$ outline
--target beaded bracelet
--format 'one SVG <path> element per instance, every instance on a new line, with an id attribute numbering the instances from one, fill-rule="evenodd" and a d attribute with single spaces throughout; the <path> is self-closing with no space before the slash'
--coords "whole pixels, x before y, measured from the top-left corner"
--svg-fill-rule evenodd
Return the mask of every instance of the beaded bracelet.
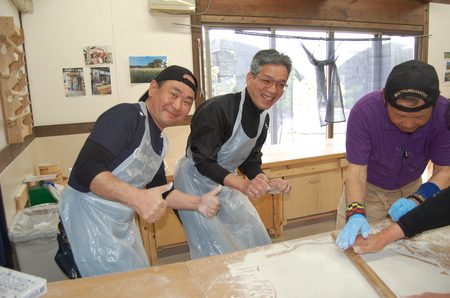
<path id="1" fill-rule="evenodd" d="M 421 204 L 426 200 L 425 197 L 419 194 L 415 193 L 416 194 L 412 194 L 407 197 L 407 199 L 414 199 L 420 204 Z"/>
<path id="2" fill-rule="evenodd" d="M 348 205 L 345 210 L 346 214 L 346 219 L 347 219 L 351 216 L 356 214 L 360 214 L 366 217 L 366 208 L 364 204 L 362 203 L 357 202 L 353 202 Z"/>

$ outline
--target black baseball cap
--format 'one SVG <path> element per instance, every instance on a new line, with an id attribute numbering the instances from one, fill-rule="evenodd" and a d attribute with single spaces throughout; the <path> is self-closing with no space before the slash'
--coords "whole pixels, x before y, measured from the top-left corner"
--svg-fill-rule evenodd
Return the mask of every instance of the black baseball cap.
<path id="1" fill-rule="evenodd" d="M 436 103 L 440 93 L 439 86 L 439 80 L 435 68 L 427 63 L 416 60 L 411 60 L 402 63 L 394 67 L 387 79 L 384 91 L 385 98 L 388 103 L 395 108 L 401 111 L 408 112 L 417 112 L 427 108 Z M 423 99 L 425 104 L 421 106 L 413 108 L 408 108 L 397 104 L 396 101 L 404 96 L 411 96 Z"/>
<path id="2" fill-rule="evenodd" d="M 174 80 L 182 82 L 187 85 L 197 94 L 197 89 L 198 83 L 196 78 L 191 71 L 183 67 L 175 65 L 173 65 L 164 69 L 156 76 L 154 80 L 159 83 L 168 80 Z M 148 89 L 141 97 L 138 101 L 146 101 L 148 97 Z M 182 77 L 186 74 L 192 77 L 195 83 L 194 85 L 188 78 Z"/>

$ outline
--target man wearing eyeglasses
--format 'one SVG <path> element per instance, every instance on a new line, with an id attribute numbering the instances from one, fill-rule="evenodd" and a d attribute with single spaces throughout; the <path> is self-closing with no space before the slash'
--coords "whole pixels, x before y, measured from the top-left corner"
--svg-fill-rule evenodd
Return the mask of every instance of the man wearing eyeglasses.
<path id="1" fill-rule="evenodd" d="M 257 198 L 267 193 L 289 193 L 291 188 L 290 184 L 280 178 L 268 179 L 261 168 L 261 149 L 266 139 L 269 122 L 268 110 L 279 100 L 287 86 L 287 81 L 293 64 L 289 57 L 274 50 L 261 50 L 253 58 L 250 70 L 246 77 L 247 88 L 241 92 L 218 96 L 207 100 L 198 107 L 191 121 L 191 131 L 188 141 L 186 155 L 178 160 L 174 174 L 175 188 L 192 195 L 206 193 L 220 185 L 224 186 L 221 193 L 217 196 L 221 202 L 220 210 L 214 219 L 207 219 L 199 213 L 186 210 L 179 210 L 179 215 L 183 224 L 190 250 L 191 258 L 195 259 L 270 244 L 271 240 L 257 212 L 247 197 Z M 236 168 L 248 178 L 237 176 Z"/>

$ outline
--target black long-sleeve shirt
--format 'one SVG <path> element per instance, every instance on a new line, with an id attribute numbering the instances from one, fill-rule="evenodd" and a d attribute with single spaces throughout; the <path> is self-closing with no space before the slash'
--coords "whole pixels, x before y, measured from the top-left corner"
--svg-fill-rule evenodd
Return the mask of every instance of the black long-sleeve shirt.
<path id="1" fill-rule="evenodd" d="M 120 104 L 111 108 L 102 114 L 95 123 L 93 130 L 83 146 L 74 165 L 68 182 L 71 187 L 81 192 L 89 192 L 92 180 L 100 173 L 104 171 L 112 171 L 128 158 L 141 143 L 145 129 L 145 124 L 146 118 L 142 113 L 138 104 Z M 156 125 L 150 115 L 148 117 L 152 147 L 156 153 L 161 154 L 162 146 L 161 131 Z M 147 186 L 148 188 L 167 184 L 163 162 L 157 173 L 151 182 Z M 163 197 L 167 196 L 169 192 L 166 192 Z"/>
<path id="2" fill-rule="evenodd" d="M 191 121 L 191 131 L 188 140 L 188 145 L 191 149 L 194 163 L 199 173 L 223 185 L 223 180 L 230 172 L 217 163 L 217 156 L 223 144 L 231 137 L 238 113 L 241 96 L 241 92 L 214 97 L 204 102 L 197 109 Z M 251 179 L 263 172 L 261 168 L 261 160 L 262 154 L 261 149 L 265 142 L 269 125 L 269 114 L 265 119 L 265 124 L 259 137 L 256 144 L 247 158 L 238 168 L 246 176 Z M 263 111 L 259 110 L 246 91 L 246 93 L 241 122 L 245 133 L 248 137 L 253 138 L 257 135 L 260 116 Z"/>
<path id="3" fill-rule="evenodd" d="M 417 234 L 425 231 L 450 225 L 450 187 L 439 192 L 426 200 L 421 204 L 401 217 L 397 223 L 403 231 L 406 237 L 411 237 Z"/>

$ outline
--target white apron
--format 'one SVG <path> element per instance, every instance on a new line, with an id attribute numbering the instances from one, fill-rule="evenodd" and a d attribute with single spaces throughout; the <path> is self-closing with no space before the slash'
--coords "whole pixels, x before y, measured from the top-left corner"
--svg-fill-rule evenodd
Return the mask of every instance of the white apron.
<path id="1" fill-rule="evenodd" d="M 217 195 L 221 203 L 220 209 L 216 216 L 208 220 L 197 211 L 179 210 L 179 214 L 183 224 L 190 251 L 191 259 L 206 257 L 271 244 L 270 238 L 256 210 L 247 197 L 239 191 L 224 186 L 221 192 Z M 260 117 L 257 137 L 250 139 L 244 132 L 241 123 L 243 106 L 245 99 L 245 91 L 243 91 L 241 98 L 239 110 L 231 138 L 222 146 L 218 154 L 218 163 L 227 170 L 236 175 L 236 167 L 243 163 L 255 145 L 263 127 L 267 111 L 263 112 Z M 187 149 L 187 155 L 180 158 L 175 166 L 174 179 L 175 188 L 191 195 L 201 196 L 216 188 L 219 184 L 200 174 L 193 163 L 191 149 Z"/>
<path id="2" fill-rule="evenodd" d="M 82 277 L 94 276 L 145 268 L 149 267 L 148 259 L 141 240 L 140 234 L 134 219 L 135 210 L 127 204 L 100 197 L 91 192 L 87 193 L 81 193 L 68 186 L 62 191 L 62 199 L 59 203 L 59 210 L 64 227 L 71 245 L 76 263 Z M 164 144 L 161 156 L 154 152 L 151 144 L 147 109 L 144 102 L 140 102 L 141 113 L 146 116 L 145 123 L 145 131 L 140 145 L 133 153 L 112 172 L 117 178 L 133 186 L 141 189 L 154 178 L 166 154 L 168 142 L 164 132 L 163 133 Z"/>

